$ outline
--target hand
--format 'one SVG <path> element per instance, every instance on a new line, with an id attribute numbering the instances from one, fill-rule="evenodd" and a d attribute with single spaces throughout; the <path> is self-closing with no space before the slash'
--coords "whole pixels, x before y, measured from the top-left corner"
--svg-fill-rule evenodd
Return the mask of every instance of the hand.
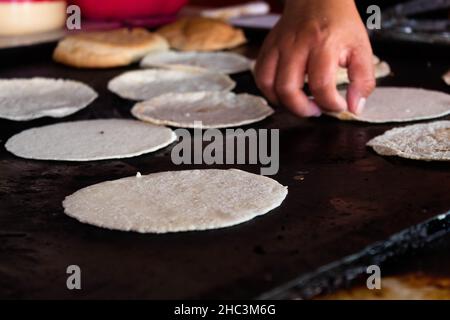
<path id="1" fill-rule="evenodd" d="M 255 67 L 255 76 L 258 87 L 272 103 L 284 105 L 297 115 L 305 117 L 321 115 L 321 111 L 332 111 L 336 112 L 347 110 L 354 113 L 360 113 L 364 106 L 366 99 L 371 93 L 375 86 L 374 70 L 371 45 L 364 25 L 360 17 L 353 0 L 287 0 L 284 13 L 278 23 L 269 34 L 263 45 Z M 346 99 L 339 94 L 336 87 L 336 74 L 338 66 L 348 68 L 348 74 L 350 81 Z M 306 73 L 308 77 L 308 85 L 315 100 L 310 100 L 302 90 Z"/>

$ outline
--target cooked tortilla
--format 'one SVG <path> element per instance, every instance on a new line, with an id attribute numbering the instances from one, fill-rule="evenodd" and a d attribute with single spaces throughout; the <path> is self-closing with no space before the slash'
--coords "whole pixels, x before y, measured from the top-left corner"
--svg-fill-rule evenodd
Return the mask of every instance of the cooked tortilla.
<path id="1" fill-rule="evenodd" d="M 76 112 L 86 107 L 97 97 L 97 93 L 88 86 L 80 82 L 69 80 L 45 78 L 36 77 L 28 79 L 0 79 L 0 118 L 18 121 L 26 121 L 48 116 L 49 117 L 59 118 L 67 116 Z"/>
<path id="2" fill-rule="evenodd" d="M 176 135 L 171 129 L 160 126 L 156 126 L 133 120 L 111 119 L 91 120 L 60 123 L 26 130 L 10 138 L 5 145 L 6 149 L 17 156 L 30 159 L 70 161 L 84 161 L 125 158 L 136 156 L 158 150 L 170 144 L 176 139 Z"/>
<path id="3" fill-rule="evenodd" d="M 269 116 L 274 112 L 264 99 L 260 97 L 248 94 L 236 94 L 228 92 L 195 92 L 197 93 L 167 94 L 136 104 L 131 111 L 134 116 L 138 119 L 160 125 L 167 125 L 176 127 L 193 128 L 199 127 L 206 128 L 219 128 L 239 126 L 260 121 Z"/>
<path id="4" fill-rule="evenodd" d="M 242 72 L 249 69 L 251 61 L 242 55 L 230 52 L 184 52 L 170 51 L 168 52 L 154 52 L 147 55 L 144 58 L 141 62 L 141 67 L 164 67 L 177 68 L 186 66 L 190 67 L 206 69 L 215 72 L 230 74 Z"/>
<path id="5" fill-rule="evenodd" d="M 66 214 L 84 223 L 110 229 L 126 231 L 134 231 L 142 233 L 162 233 L 214 229 L 227 227 L 242 223 L 264 214 L 279 206 L 287 195 L 287 188 L 270 178 L 253 174 L 238 170 L 212 170 L 171 171 L 125 178 L 101 183 L 82 189 L 67 197 L 63 203 Z"/>
<path id="6" fill-rule="evenodd" d="M 369 141 L 367 145 L 371 147 L 379 154 L 389 156 L 397 156 L 412 159 L 430 161 L 450 161 L 450 121 L 439 121 L 421 124 L 418 124 L 390 130 L 379 136 Z"/>
<path id="7" fill-rule="evenodd" d="M 422 120 L 437 118 L 450 114 L 450 95 L 441 92 L 416 88 L 386 87 L 378 87 L 368 99 L 365 108 L 361 114 L 356 115 L 347 111 L 339 113 L 330 113 L 328 114 L 341 120 L 350 120 L 374 123 L 403 122 Z M 344 90 L 340 94 L 345 95 Z"/>
<path id="8" fill-rule="evenodd" d="M 197 70 L 154 69 L 140 70 L 127 72 L 111 80 L 108 84 L 108 89 L 125 99 L 138 100 L 145 100 L 153 98 L 166 93 L 175 93 L 205 91 L 228 91 L 234 88 L 235 84 L 229 77 L 224 74 Z"/>

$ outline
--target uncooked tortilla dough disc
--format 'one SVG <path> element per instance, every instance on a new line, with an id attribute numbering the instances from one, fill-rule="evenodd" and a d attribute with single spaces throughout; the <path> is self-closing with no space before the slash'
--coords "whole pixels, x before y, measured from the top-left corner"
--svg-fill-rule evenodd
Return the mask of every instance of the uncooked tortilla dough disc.
<path id="1" fill-rule="evenodd" d="M 393 155 L 411 159 L 430 161 L 450 161 L 450 121 L 437 121 L 428 123 L 412 125 L 400 128 L 396 128 L 388 131 L 381 135 L 369 141 L 367 145 L 372 147 L 378 153 L 382 155 L 393 156 Z"/>
<path id="2" fill-rule="evenodd" d="M 39 118 L 47 116 L 57 118 L 64 117 L 74 113 L 84 108 L 92 102 L 97 97 L 97 93 L 88 86 L 80 82 L 70 80 L 43 78 L 33 78 L 29 79 L 0 79 L 0 118 L 18 121 L 25 121 Z"/>
<path id="3" fill-rule="evenodd" d="M 257 216 L 262 215 L 279 206 L 287 195 L 287 188 L 270 178 L 233 169 L 229 170 L 221 170 L 212 169 L 206 170 L 171 171 L 120 179 L 101 183 L 82 189 L 67 197 L 63 203 L 66 214 L 82 222 L 110 229 L 126 231 L 134 231 L 142 233 L 160 233 L 215 229 L 231 226 L 251 220 Z"/>
<path id="4" fill-rule="evenodd" d="M 111 80 L 108 85 L 109 90 L 117 94 L 123 98 L 134 100 L 147 100 L 166 93 L 176 93 L 202 91 L 228 91 L 234 88 L 235 84 L 229 77 L 223 74 L 204 71 L 202 70 L 148 69 L 150 70 L 142 70 L 127 72 Z"/>
<path id="5" fill-rule="evenodd" d="M 178 51 L 160 52 L 156 51 L 145 56 L 141 62 L 141 67 L 171 67 L 175 68 L 178 66 L 186 66 L 197 67 L 220 73 L 231 74 L 245 71 L 249 69 L 251 61 L 242 55 L 230 52 L 176 52 Z"/>
<path id="6" fill-rule="evenodd" d="M 73 161 L 84 161 L 125 158 L 141 155 L 163 148 L 176 140 L 176 135 L 171 129 L 152 125 L 133 120 L 113 119 L 104 119 L 102 120 L 90 120 L 60 123 L 26 130 L 10 138 L 5 145 L 6 149 L 17 156 L 24 158 L 44 160 Z"/>
<path id="7" fill-rule="evenodd" d="M 357 116 L 347 111 L 339 113 L 328 113 L 332 116 L 342 120 L 350 120 L 374 123 L 404 122 L 431 119 L 441 117 L 450 114 L 450 95 L 441 92 L 415 88 L 385 87 L 378 87 L 369 98 L 362 113 Z M 345 91 L 340 93 L 345 96 Z"/>
<path id="8" fill-rule="evenodd" d="M 274 112 L 264 99 L 260 97 L 248 94 L 237 94 L 229 92 L 193 92 L 195 93 L 167 94 L 136 104 L 132 109 L 132 114 L 138 119 L 160 125 L 167 125 L 176 127 L 193 128 L 199 127 L 204 128 L 221 128 L 239 126 L 260 121 L 269 116 Z"/>

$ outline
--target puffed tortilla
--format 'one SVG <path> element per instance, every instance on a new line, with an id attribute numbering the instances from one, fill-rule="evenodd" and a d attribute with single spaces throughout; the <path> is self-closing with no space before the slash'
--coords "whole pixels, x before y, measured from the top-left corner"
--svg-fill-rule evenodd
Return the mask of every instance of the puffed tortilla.
<path id="1" fill-rule="evenodd" d="M 362 113 L 358 115 L 346 111 L 338 113 L 328 113 L 328 115 L 335 117 L 341 120 L 349 120 L 373 123 L 403 122 L 423 120 L 437 118 L 450 114 L 450 95 L 442 92 L 417 88 L 393 87 L 378 87 L 368 99 Z M 341 94 L 345 96 L 345 92 L 341 90 Z"/>
<path id="2" fill-rule="evenodd" d="M 260 121 L 271 115 L 274 111 L 263 98 L 245 93 L 241 94 L 237 94 L 229 92 L 194 92 L 196 93 L 167 94 L 136 104 L 132 109 L 131 113 L 138 119 L 160 125 L 164 125 L 187 128 L 221 128 L 239 126 L 248 124 Z"/>
<path id="3" fill-rule="evenodd" d="M 192 67 L 206 69 L 214 72 L 218 72 L 228 74 L 232 74 L 242 72 L 248 70 L 250 67 L 251 60 L 241 55 L 230 52 L 182 52 L 172 51 L 160 52 L 156 51 L 145 56 L 141 62 L 141 67 L 169 67 L 174 68 L 187 66 Z"/>
<path id="4" fill-rule="evenodd" d="M 78 81 L 35 77 L 36 78 L 24 79 L 15 78 L 13 79 L 0 79 L 0 118 L 18 121 L 26 121 L 48 116 L 49 117 L 59 118 L 67 116 L 76 112 L 84 108 L 97 98 L 97 93 L 90 87 Z"/>
<path id="5" fill-rule="evenodd" d="M 100 183 L 80 190 L 65 198 L 63 205 L 66 214 L 81 222 L 109 229 L 125 231 L 133 231 L 141 233 L 163 233 L 215 229 L 227 227 L 242 223 L 264 214 L 281 205 L 287 194 L 287 188 L 270 178 L 235 169 L 225 170 L 210 169 L 202 170 L 170 171 L 124 178 L 117 180 Z"/>
<path id="6" fill-rule="evenodd" d="M 108 89 L 125 99 L 138 100 L 147 100 L 166 93 L 176 93 L 205 91 L 229 91 L 234 88 L 235 82 L 228 76 L 220 73 L 210 72 L 202 70 L 160 69 L 147 69 L 127 72 L 111 80 L 108 84 Z"/>
<path id="7" fill-rule="evenodd" d="M 410 159 L 429 161 L 450 161 L 450 121 L 438 121 L 422 124 L 417 124 L 390 130 L 379 136 L 369 141 L 367 145 L 373 148 L 379 155 L 393 156 L 397 156 Z"/>
<path id="8" fill-rule="evenodd" d="M 104 119 L 100 120 L 90 120 L 60 123 L 26 130 L 13 136 L 7 141 L 5 146 L 7 150 L 17 156 L 30 159 L 68 161 L 85 161 L 126 158 L 140 155 L 161 149 L 176 140 L 176 135 L 171 129 L 160 126 L 156 126 L 133 120 L 115 119 Z"/>

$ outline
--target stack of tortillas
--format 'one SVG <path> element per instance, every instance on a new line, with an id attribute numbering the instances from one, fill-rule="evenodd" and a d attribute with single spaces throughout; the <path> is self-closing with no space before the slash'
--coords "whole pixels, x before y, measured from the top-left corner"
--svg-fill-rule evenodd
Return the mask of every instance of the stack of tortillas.
<path id="1" fill-rule="evenodd" d="M 415 88 L 387 87 L 378 87 L 368 99 L 365 107 L 362 113 L 357 115 L 346 111 L 339 113 L 328 113 L 332 116 L 342 120 L 350 120 L 374 123 L 403 122 L 430 119 L 441 117 L 450 114 L 450 95 L 441 92 Z M 340 94 L 345 95 L 343 91 Z"/>
<path id="2" fill-rule="evenodd" d="M 367 145 L 372 147 L 378 153 L 382 155 L 393 156 L 393 155 L 411 159 L 431 161 L 450 161 L 450 121 L 438 121 L 430 123 L 418 124 L 405 127 L 392 129 L 377 137 L 369 141 Z"/>
<path id="3" fill-rule="evenodd" d="M 123 28 L 109 31 L 85 32 L 69 36 L 60 41 L 54 52 L 53 57 L 55 61 L 63 64 L 80 68 L 108 68 L 128 65 L 139 60 L 149 52 L 154 51 L 168 50 L 169 46 L 167 41 L 161 36 L 141 28 L 129 29 Z"/>
<path id="4" fill-rule="evenodd" d="M 184 17 L 171 24 L 164 26 L 156 31 L 168 40 L 171 48 L 181 51 L 214 51 L 234 48 L 245 43 L 246 39 L 242 30 L 235 28 L 223 20 L 201 17 Z"/>
<path id="5" fill-rule="evenodd" d="M 29 79 L 0 79 L 0 118 L 19 121 L 23 121 L 35 119 L 47 116 L 58 118 L 67 116 L 76 112 L 84 108 L 88 105 L 97 97 L 97 93 L 87 85 L 76 81 L 68 80 L 44 78 L 33 78 Z"/>
<path id="6" fill-rule="evenodd" d="M 287 195 L 287 188 L 270 178 L 253 174 L 238 170 L 190 170 L 155 173 L 151 175 L 131 177 L 105 182 L 82 189 L 67 197 L 63 203 L 66 214 L 82 222 L 110 229 L 126 231 L 134 231 L 142 233 L 161 233 L 199 230 L 216 229 L 235 225 L 247 221 L 264 214 L 279 206 Z"/>
<path id="7" fill-rule="evenodd" d="M 176 135 L 171 129 L 160 126 L 156 126 L 133 120 L 105 119 L 101 120 L 91 120 L 60 123 L 26 130 L 10 138 L 5 145 L 6 149 L 17 156 L 24 158 L 44 160 L 75 161 L 85 161 L 124 158 L 136 156 L 158 150 L 172 143 L 176 139 Z"/>

